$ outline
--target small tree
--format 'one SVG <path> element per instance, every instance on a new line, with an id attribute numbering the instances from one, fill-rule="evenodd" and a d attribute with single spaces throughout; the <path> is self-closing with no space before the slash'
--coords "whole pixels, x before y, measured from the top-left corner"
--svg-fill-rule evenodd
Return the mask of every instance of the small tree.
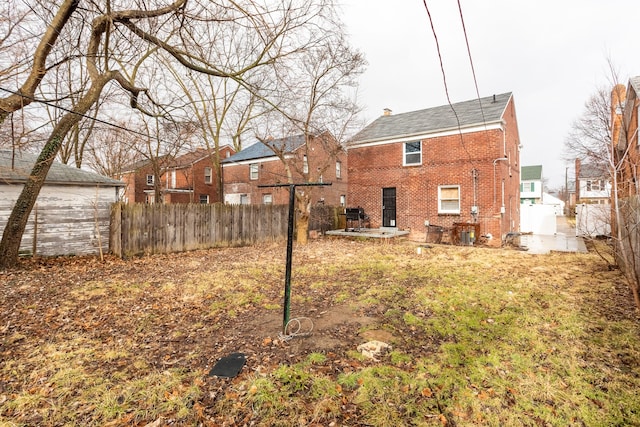
<path id="1" fill-rule="evenodd" d="M 344 151 L 344 143 L 357 124 L 356 119 L 360 109 L 355 100 L 357 80 L 364 70 L 366 62 L 362 54 L 349 46 L 342 31 L 339 22 L 335 20 L 334 32 L 326 31 L 326 36 L 320 42 L 305 49 L 298 60 L 282 64 L 276 75 L 278 80 L 276 86 L 280 88 L 280 104 L 276 106 L 275 111 L 281 117 L 271 122 L 278 124 L 285 135 L 292 136 L 298 134 L 304 135 L 305 141 L 296 161 L 286 157 L 285 147 L 276 146 L 267 138 L 263 136 L 263 141 L 278 156 L 285 166 L 288 182 L 293 184 L 294 176 L 301 176 L 306 183 L 318 182 L 328 168 L 334 165 L 338 154 Z M 307 244 L 311 203 L 314 187 L 299 187 L 296 193 L 297 243 Z M 320 156 L 313 151 L 319 147 L 325 155 Z M 271 133 L 268 127 L 265 136 Z"/>

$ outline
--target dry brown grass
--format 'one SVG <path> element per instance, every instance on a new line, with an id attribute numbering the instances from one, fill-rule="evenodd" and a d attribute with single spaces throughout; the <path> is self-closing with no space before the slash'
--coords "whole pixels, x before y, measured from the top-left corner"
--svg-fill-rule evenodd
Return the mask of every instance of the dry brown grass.
<path id="1" fill-rule="evenodd" d="M 22 269 L 0 272 L 0 425 L 160 425 L 445 425 L 640 425 L 640 404 L 636 396 L 640 381 L 640 323 L 621 276 L 594 254 L 563 254 L 533 255 L 513 250 L 435 246 L 416 254 L 415 245 L 404 242 L 388 244 L 366 241 L 320 240 L 294 250 L 292 316 L 310 316 L 316 325 L 312 337 L 280 341 L 285 243 L 243 248 L 231 248 L 127 260 L 74 258 L 27 261 Z M 242 351 L 249 357 L 241 375 L 228 381 L 206 375 L 218 358 L 235 351 Z M 394 348 L 377 362 L 364 358 L 355 347 L 372 337 L 388 341 Z"/>

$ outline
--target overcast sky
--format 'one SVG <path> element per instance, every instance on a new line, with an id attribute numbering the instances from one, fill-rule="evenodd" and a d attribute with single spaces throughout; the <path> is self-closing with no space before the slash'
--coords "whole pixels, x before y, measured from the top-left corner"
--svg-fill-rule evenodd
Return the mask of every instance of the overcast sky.
<path id="1" fill-rule="evenodd" d="M 569 180 L 573 172 L 573 164 L 562 159 L 564 143 L 573 121 L 583 113 L 585 103 L 596 90 L 609 83 L 608 58 L 615 65 L 622 83 L 627 84 L 629 77 L 640 75 L 640 34 L 637 23 L 640 12 L 640 0 L 460 0 L 479 90 L 481 97 L 507 92 L 513 92 L 522 145 L 521 165 L 543 165 L 543 173 L 552 187 L 564 186 L 566 166 L 570 166 Z M 343 18 L 353 46 L 364 52 L 369 64 L 360 84 L 359 97 L 367 124 L 382 114 L 383 108 L 390 108 L 395 114 L 448 104 L 434 38 L 423 0 L 342 0 Z M 451 102 L 470 100 L 477 97 L 458 7 L 457 0 L 427 0 L 440 46 Z"/>

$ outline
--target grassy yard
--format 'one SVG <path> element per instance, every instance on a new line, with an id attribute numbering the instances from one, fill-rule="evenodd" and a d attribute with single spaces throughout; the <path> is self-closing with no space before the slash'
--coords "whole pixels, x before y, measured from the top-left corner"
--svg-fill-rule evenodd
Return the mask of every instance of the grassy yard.
<path id="1" fill-rule="evenodd" d="M 311 318 L 314 328 L 310 336 L 297 336 L 288 341 L 281 338 L 285 242 L 242 248 L 228 248 L 173 255 L 101 262 L 87 257 L 27 261 L 21 269 L 0 272 L 0 426 L 162 426 L 166 425 L 209 426 L 486 426 L 607 426 L 640 425 L 640 321 L 620 272 L 610 271 L 598 255 L 555 253 L 535 256 L 518 250 L 441 246 L 424 247 L 419 255 L 415 244 L 321 239 L 294 250 L 291 316 Z M 244 352 L 248 361 L 239 375 L 231 380 L 208 376 L 208 372 L 219 358 L 234 352 Z M 357 350 L 358 345 L 376 339 L 392 346 L 373 360 Z"/>

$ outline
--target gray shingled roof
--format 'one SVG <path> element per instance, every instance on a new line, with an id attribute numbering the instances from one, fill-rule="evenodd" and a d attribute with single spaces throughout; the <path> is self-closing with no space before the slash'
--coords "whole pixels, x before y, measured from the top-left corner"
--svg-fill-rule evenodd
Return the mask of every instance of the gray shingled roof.
<path id="1" fill-rule="evenodd" d="M 223 160 L 222 163 L 231 163 L 264 158 L 272 157 L 276 154 L 274 152 L 270 147 L 259 141 Z M 291 153 L 301 146 L 306 142 L 303 134 L 269 141 L 269 145 L 280 149 L 284 148 L 284 153 Z"/>
<path id="2" fill-rule="evenodd" d="M 587 179 L 591 178 L 596 179 L 604 179 L 608 178 L 609 174 L 608 170 L 607 170 L 606 166 L 588 163 L 580 165 L 579 174 L 578 178 L 583 179 Z"/>
<path id="3" fill-rule="evenodd" d="M 634 89 L 636 93 L 640 93 L 640 76 L 637 76 L 630 78 L 629 82 L 630 84 Z"/>
<path id="4" fill-rule="evenodd" d="M 521 169 L 521 178 L 520 176 L 521 181 L 525 181 L 540 180 L 542 179 L 542 165 L 536 165 L 532 166 L 522 166 Z"/>
<path id="5" fill-rule="evenodd" d="M 48 184 L 68 184 L 94 186 L 98 185 L 103 186 L 124 186 L 124 183 L 98 174 L 70 166 L 54 161 L 50 169 L 45 182 Z M 15 157 L 12 168 L 12 150 L 0 150 L 0 184 L 12 183 L 21 183 L 25 182 L 33 167 L 37 159 L 36 155 L 25 153 L 15 152 Z"/>
<path id="6" fill-rule="evenodd" d="M 352 138 L 350 145 L 356 145 L 361 143 L 385 140 L 403 137 L 420 135 L 458 128 L 458 119 L 461 128 L 491 123 L 501 120 L 507 105 L 512 96 L 510 92 L 479 99 L 483 108 L 480 108 L 478 99 L 456 103 L 451 106 L 447 105 L 394 115 L 382 116 L 375 120 Z"/>

